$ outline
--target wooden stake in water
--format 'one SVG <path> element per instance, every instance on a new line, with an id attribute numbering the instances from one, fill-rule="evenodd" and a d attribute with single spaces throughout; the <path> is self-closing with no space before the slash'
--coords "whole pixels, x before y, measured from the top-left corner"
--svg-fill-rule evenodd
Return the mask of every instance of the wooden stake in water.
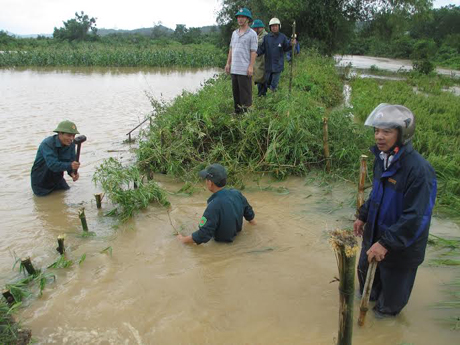
<path id="1" fill-rule="evenodd" d="M 30 275 L 34 275 L 37 273 L 31 261 L 30 257 L 26 257 L 21 259 L 21 263 L 22 265 L 28 273 Z"/>
<path id="2" fill-rule="evenodd" d="M 79 218 L 80 218 L 83 230 L 83 231 L 88 232 L 88 227 L 85 214 L 85 210 L 83 206 L 79 211 Z"/>
<path id="3" fill-rule="evenodd" d="M 58 247 L 56 249 L 62 256 L 65 252 L 64 239 L 64 235 L 59 235 L 57 239 L 58 243 Z"/>
<path id="4" fill-rule="evenodd" d="M 367 172 L 367 160 L 368 156 L 364 155 L 361 155 L 361 159 L 360 170 L 358 186 L 357 203 L 357 210 L 361 209 L 360 208 L 364 203 L 364 197 L 365 183 Z"/>
<path id="5" fill-rule="evenodd" d="M 6 300 L 9 306 L 12 306 L 16 301 L 14 297 L 8 289 L 4 289 L 2 292 L 2 294 Z"/>
<path id="6" fill-rule="evenodd" d="M 376 260 L 372 260 L 368 267 L 366 279 L 362 297 L 360 305 L 360 313 L 358 321 L 358 326 L 363 326 L 365 322 L 366 313 L 367 313 L 369 305 L 369 301 L 376 270 L 378 264 Z"/>
<path id="7" fill-rule="evenodd" d="M 358 244 L 356 238 L 351 231 L 341 230 L 336 230 L 331 233 L 330 242 L 335 250 L 339 273 L 339 328 L 337 345 L 352 345 L 353 321 L 354 284 L 356 255 L 358 248 Z"/>
<path id="8" fill-rule="evenodd" d="M 323 140 L 324 154 L 326 161 L 326 171 L 329 173 L 331 169 L 330 155 L 328 141 L 328 120 L 325 116 L 323 119 Z"/>
<path id="9" fill-rule="evenodd" d="M 101 202 L 102 204 L 103 194 L 104 193 L 97 193 L 99 194 L 94 194 L 96 201 L 96 205 L 99 210 L 102 207 Z"/>

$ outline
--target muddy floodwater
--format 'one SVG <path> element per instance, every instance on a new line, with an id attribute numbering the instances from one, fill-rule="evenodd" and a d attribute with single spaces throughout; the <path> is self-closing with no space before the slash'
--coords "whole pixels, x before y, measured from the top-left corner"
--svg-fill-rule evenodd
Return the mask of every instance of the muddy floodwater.
<path id="1" fill-rule="evenodd" d="M 143 91 L 170 99 L 185 89 L 194 91 L 217 70 L 174 71 L 129 69 L 39 70 L 0 70 L 0 186 L 0 282 L 2 286 L 21 277 L 12 268 L 16 257 L 30 256 L 37 267 L 45 268 L 57 259 L 56 236 L 66 234 L 67 257 L 75 262 L 71 268 L 52 270 L 57 280 L 48 284 L 40 298 L 35 290 L 16 314 L 24 326 L 30 328 L 37 344 L 335 344 L 338 326 L 338 283 L 333 280 L 338 275 L 335 256 L 328 243 L 327 231 L 353 224 L 355 186 L 350 183 L 321 184 L 311 176 L 275 182 L 264 176 L 258 184 L 249 176 L 244 192 L 256 213 L 257 226 L 246 225 L 233 244 L 210 243 L 198 246 L 184 246 L 172 236 L 176 228 L 186 235 L 195 230 L 210 194 L 200 184 L 192 196 L 176 193 L 183 185 L 169 176 L 157 175 L 156 179 L 170 194 L 170 211 L 154 205 L 119 227 L 114 219 L 103 216 L 112 206 L 104 199 L 102 210 L 96 210 L 92 195 L 101 190 L 90 181 L 95 170 L 104 158 L 117 157 L 127 161 L 132 159 L 129 145 L 122 143 L 126 135 L 152 108 Z M 436 253 L 430 248 L 426 263 L 420 267 L 411 300 L 401 315 L 394 319 L 376 320 L 370 311 L 365 328 L 354 328 L 354 344 L 458 344 L 459 333 L 451 330 L 443 320 L 449 312 L 433 308 L 436 303 L 446 298 L 443 288 L 456 275 L 453 269 L 434 267 L 427 264 Z M 66 192 L 57 192 L 45 198 L 34 197 L 30 189 L 29 173 L 39 144 L 63 118 L 75 120 L 81 133 L 88 137 L 82 148 L 80 179 Z M 443 236 L 460 234 L 459 225 L 447 219 L 434 217 L 431 232 Z M 96 236 L 82 239 L 77 211 L 85 205 L 89 226 Z M 79 266 L 78 261 L 84 254 L 86 258 Z"/>

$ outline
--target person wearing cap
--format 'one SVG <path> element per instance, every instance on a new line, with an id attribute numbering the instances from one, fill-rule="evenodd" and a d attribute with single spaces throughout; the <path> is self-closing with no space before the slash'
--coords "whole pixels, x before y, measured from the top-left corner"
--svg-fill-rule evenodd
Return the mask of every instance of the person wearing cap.
<path id="1" fill-rule="evenodd" d="M 75 145 L 73 142 L 75 135 L 79 133 L 75 124 L 70 121 L 61 121 L 54 131 L 56 134 L 43 140 L 38 149 L 34 163 L 31 172 L 31 184 L 34 194 L 38 196 L 45 196 L 56 190 L 66 190 L 70 188 L 63 177 L 65 170 L 75 183 L 79 178 L 79 174 L 76 171 L 81 164 L 75 160 Z"/>
<path id="2" fill-rule="evenodd" d="M 362 247 L 358 267 L 358 276 L 361 294 L 363 290 L 369 263 L 374 260 L 378 263 L 370 299 L 376 301 L 374 311 L 377 317 L 396 316 L 408 302 L 414 283 L 418 266 L 423 262 L 428 239 L 431 217 L 436 197 L 437 185 L 435 172 L 431 165 L 413 148 L 411 140 L 415 130 L 415 117 L 409 109 L 401 105 L 379 104 L 367 118 L 365 125 L 374 128 L 375 145 L 371 149 L 375 157 L 372 190 L 367 200 L 358 210 L 354 228 L 355 235 L 363 236 Z"/>
<path id="3" fill-rule="evenodd" d="M 255 61 L 253 79 L 258 88 L 258 96 L 265 96 L 267 91 L 267 85 L 265 79 L 265 60 L 263 56 L 258 56 Z M 265 27 L 262 21 L 263 20 L 255 19 L 251 27 L 258 35 L 258 48 L 262 43 L 264 38 L 267 34 Z"/>
<path id="4" fill-rule="evenodd" d="M 209 191 L 213 193 L 207 202 L 207 207 L 199 223 L 199 229 L 191 235 L 187 236 L 177 235 L 178 239 L 184 243 L 193 243 L 198 244 L 205 243 L 213 238 L 219 242 L 233 242 L 234 237 L 242 230 L 243 222 L 243 218 L 251 224 L 255 226 L 255 213 L 245 197 L 238 190 L 225 188 L 227 176 L 227 172 L 223 166 L 219 164 L 212 164 L 204 170 L 200 171 L 199 176 L 206 181 L 206 186 Z"/>
<path id="5" fill-rule="evenodd" d="M 284 69 L 284 53 L 289 51 L 292 49 L 291 42 L 284 34 L 280 32 L 281 24 L 278 18 L 272 18 L 269 23 L 270 33 L 264 37 L 262 44 L 259 47 L 257 51 L 257 56 L 265 55 L 265 79 L 267 83 L 267 88 L 273 91 L 277 89 L 279 82 L 281 73 Z"/>
<path id="6" fill-rule="evenodd" d="M 245 113 L 252 104 L 252 78 L 254 71 L 254 66 L 256 57 L 257 45 L 257 34 L 249 26 L 249 22 L 252 21 L 252 13 L 246 8 L 241 8 L 236 14 L 236 16 L 239 28 L 235 30 L 232 34 L 229 52 L 225 71 L 231 75 L 234 104 L 234 110 L 236 114 Z"/>

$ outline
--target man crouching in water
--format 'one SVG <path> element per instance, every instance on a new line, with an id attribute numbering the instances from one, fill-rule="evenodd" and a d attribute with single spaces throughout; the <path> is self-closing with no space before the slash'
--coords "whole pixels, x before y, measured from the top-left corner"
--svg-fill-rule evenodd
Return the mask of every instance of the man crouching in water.
<path id="1" fill-rule="evenodd" d="M 240 191 L 233 189 L 225 189 L 227 173 L 224 167 L 219 164 L 213 164 L 200 172 L 199 176 L 206 180 L 206 188 L 213 193 L 207 202 L 208 205 L 199 223 L 199 229 L 191 235 L 187 236 L 177 235 L 177 238 L 183 243 L 194 243 L 199 244 L 208 242 L 212 238 L 219 242 L 233 242 L 234 237 L 242 230 L 243 217 L 252 225 L 256 224 L 254 211 Z"/>
<path id="2" fill-rule="evenodd" d="M 71 176 L 74 182 L 79 179 L 79 175 L 77 171 L 81 164 L 76 161 L 75 146 L 74 139 L 76 134 L 79 134 L 76 125 L 70 121 L 62 121 L 54 131 L 56 134 L 43 140 L 38 149 L 34 163 L 31 172 L 31 183 L 34 194 L 38 196 L 45 196 L 56 190 L 67 190 L 70 188 L 65 180 L 63 176 L 65 170 Z"/>

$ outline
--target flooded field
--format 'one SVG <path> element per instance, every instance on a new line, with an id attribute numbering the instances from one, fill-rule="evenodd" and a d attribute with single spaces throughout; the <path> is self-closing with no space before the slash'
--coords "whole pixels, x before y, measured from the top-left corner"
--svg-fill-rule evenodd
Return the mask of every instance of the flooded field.
<path id="1" fill-rule="evenodd" d="M 257 226 L 246 226 L 233 244 L 210 243 L 199 246 L 184 246 L 173 237 L 174 230 L 180 228 L 184 236 L 194 231 L 210 194 L 201 185 L 192 196 L 173 194 L 183 186 L 170 177 L 159 175 L 155 178 L 170 192 L 171 210 L 153 206 L 117 229 L 115 220 L 102 216 L 111 206 L 104 200 L 102 210 L 97 211 L 92 195 L 100 191 L 91 181 L 95 168 L 106 158 L 113 156 L 129 160 L 132 155 L 128 145 L 122 143 L 126 135 L 151 109 L 143 90 L 170 99 L 184 88 L 195 91 L 203 80 L 213 75 L 215 70 L 177 72 L 128 70 L 30 70 L 20 71 L 0 70 L 0 113 L 3 123 L 0 132 L 0 184 L 1 243 L 0 248 L 0 281 L 3 285 L 19 276 L 11 270 L 15 258 L 30 255 L 37 267 L 46 267 L 57 259 L 56 236 L 65 233 L 69 259 L 76 261 L 72 268 L 53 270 L 58 279 L 46 287 L 43 296 L 29 298 L 17 314 L 40 344 L 334 344 L 338 326 L 338 284 L 332 280 L 338 275 L 335 256 L 328 243 L 327 231 L 353 224 L 355 186 L 347 183 L 321 184 L 311 177 L 275 182 L 263 177 L 259 186 L 249 178 L 244 193 L 256 211 Z M 455 272 L 447 268 L 432 267 L 426 263 L 420 267 L 410 303 L 396 319 L 376 320 L 370 311 L 365 328 L 354 330 L 354 344 L 454 344 L 458 342 L 458 332 L 454 332 L 441 320 L 449 314 L 432 306 L 445 298 L 442 285 L 451 281 Z M 34 197 L 30 189 L 29 174 L 37 147 L 62 118 L 73 119 L 88 138 L 82 149 L 81 181 L 71 183 L 71 190 L 44 198 Z M 431 232 L 443 236 L 460 234 L 459 225 L 435 216 Z M 90 229 L 97 236 L 81 239 L 77 210 L 85 205 Z M 76 262 L 85 254 L 87 259 L 80 265 Z M 436 254 L 430 250 L 427 261 Z M 112 252 L 100 253 L 109 246 Z"/>

